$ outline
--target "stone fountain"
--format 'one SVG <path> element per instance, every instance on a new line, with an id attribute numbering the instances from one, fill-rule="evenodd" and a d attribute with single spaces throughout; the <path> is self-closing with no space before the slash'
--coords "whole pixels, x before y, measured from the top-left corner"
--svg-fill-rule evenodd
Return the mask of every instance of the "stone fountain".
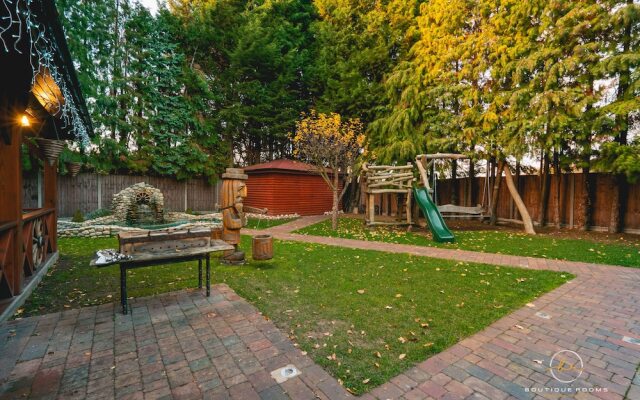
<path id="1" fill-rule="evenodd" d="M 155 223 L 163 223 L 165 219 L 164 216 L 164 196 L 160 190 L 146 183 L 140 182 L 121 191 L 113 196 L 112 205 L 113 214 L 117 216 L 123 216 L 127 223 L 131 225 Z"/>

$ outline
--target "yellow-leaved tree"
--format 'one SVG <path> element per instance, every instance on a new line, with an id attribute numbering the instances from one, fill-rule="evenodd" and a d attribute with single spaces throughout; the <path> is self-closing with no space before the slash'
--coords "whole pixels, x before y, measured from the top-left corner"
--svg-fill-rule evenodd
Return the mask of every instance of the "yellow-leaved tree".
<path id="1" fill-rule="evenodd" d="M 365 136 L 362 132 L 363 126 L 359 119 L 343 120 L 339 114 L 335 113 L 323 114 L 313 110 L 308 113 L 302 113 L 301 118 L 296 124 L 296 131 L 292 136 L 294 147 L 294 154 L 302 160 L 312 165 L 316 171 L 320 174 L 329 186 L 333 195 L 332 218 L 332 229 L 338 229 L 338 211 L 339 203 L 352 179 L 354 165 L 358 157 L 364 153 Z M 340 191 L 340 174 L 345 177 L 344 186 Z"/>

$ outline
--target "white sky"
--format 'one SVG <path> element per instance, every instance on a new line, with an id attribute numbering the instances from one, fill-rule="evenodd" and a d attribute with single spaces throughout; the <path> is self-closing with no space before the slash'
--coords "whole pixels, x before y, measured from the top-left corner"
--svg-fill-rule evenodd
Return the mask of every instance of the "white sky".
<path id="1" fill-rule="evenodd" d="M 154 14 L 157 12 L 158 7 L 157 0 L 139 0 L 140 4 L 141 4 L 147 8 Z"/>

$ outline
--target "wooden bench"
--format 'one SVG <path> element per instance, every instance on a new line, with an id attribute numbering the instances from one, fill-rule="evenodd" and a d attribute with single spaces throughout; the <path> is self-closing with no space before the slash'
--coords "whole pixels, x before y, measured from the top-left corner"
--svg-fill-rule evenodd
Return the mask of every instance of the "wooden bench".
<path id="1" fill-rule="evenodd" d="M 206 261 L 206 295 L 210 297 L 210 254 L 234 249 L 234 247 L 221 240 L 212 238 L 215 234 L 208 228 L 198 228 L 200 229 L 123 232 L 118 235 L 120 253 L 129 256 L 129 258 L 106 264 L 97 264 L 97 257 L 91 261 L 90 266 L 103 267 L 116 264 L 120 265 L 121 302 L 123 314 L 127 314 L 128 310 L 127 291 L 127 270 L 143 267 L 198 260 L 198 272 L 199 288 L 202 288 L 202 261 Z"/>

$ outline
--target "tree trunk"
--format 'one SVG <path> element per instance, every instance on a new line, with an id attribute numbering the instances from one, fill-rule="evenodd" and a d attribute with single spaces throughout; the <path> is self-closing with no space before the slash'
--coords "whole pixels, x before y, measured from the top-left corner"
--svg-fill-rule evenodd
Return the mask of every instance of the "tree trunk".
<path id="1" fill-rule="evenodd" d="M 611 205 L 609 233 L 617 233 L 623 231 L 624 218 L 628 188 L 627 181 L 624 175 L 620 174 L 616 174 L 613 178 L 613 183 Z M 629 113 L 616 115 L 616 122 L 614 131 L 616 131 L 615 142 L 622 146 L 626 146 L 629 126 Z M 631 71 L 628 62 L 625 67 L 619 74 L 616 100 L 624 100 L 627 95 L 627 91 L 631 83 Z M 624 26 L 622 38 L 622 52 L 627 53 L 631 50 L 632 32 L 632 18 L 627 18 Z M 634 1 L 632 0 L 626 0 L 627 7 L 632 6 Z"/>
<path id="2" fill-rule="evenodd" d="M 451 172 L 452 176 L 452 180 L 451 185 L 452 183 L 451 198 L 451 204 L 456 205 L 458 204 L 458 196 L 457 175 L 457 160 L 453 159 L 455 160 L 452 160 L 452 170 Z"/>
<path id="3" fill-rule="evenodd" d="M 627 189 L 627 181 L 625 176 L 620 174 L 613 175 L 612 184 L 611 210 L 610 215 L 609 233 L 617 233 L 622 232 L 624 225 L 624 218 L 626 206 Z"/>
<path id="4" fill-rule="evenodd" d="M 559 150 L 554 150 L 553 161 L 555 179 L 554 186 L 555 197 L 554 206 L 554 222 L 556 229 L 560 229 L 561 225 L 561 211 L 560 207 L 561 185 L 561 181 L 562 177 L 560 169 L 559 156 Z"/>
<path id="5" fill-rule="evenodd" d="M 592 224 L 593 200 L 593 185 L 592 179 L 590 175 L 590 169 L 587 165 L 587 167 L 583 167 L 582 173 L 583 185 L 583 190 L 581 195 L 582 221 L 580 229 L 584 231 L 588 231 Z"/>
<path id="6" fill-rule="evenodd" d="M 550 187 L 549 170 L 550 164 L 548 155 L 544 152 L 543 157 L 540 194 L 539 221 L 539 226 L 544 227 L 546 223 L 546 216 L 548 205 Z"/>
<path id="7" fill-rule="evenodd" d="M 332 190 L 333 194 L 332 217 L 332 229 L 335 231 L 338 227 L 338 216 L 339 194 L 339 173 L 338 169 L 333 169 L 333 186 Z"/>
<path id="8" fill-rule="evenodd" d="M 507 186 L 514 201 L 516 205 L 524 223 L 524 228 L 526 233 L 535 235 L 536 233 L 533 227 L 533 223 L 530 215 L 515 185 L 511 173 L 509 165 L 506 162 L 503 164 L 505 173 L 505 179 Z"/>
<path id="9" fill-rule="evenodd" d="M 497 221 L 497 214 L 498 198 L 502 179 L 501 178 L 501 173 L 504 167 L 505 162 L 501 160 L 498 163 L 497 170 L 495 176 L 492 193 L 491 195 L 492 201 L 491 213 L 490 220 L 490 225 L 496 225 Z"/>
<path id="10" fill-rule="evenodd" d="M 515 168 L 515 182 L 516 190 L 519 192 L 521 189 L 520 185 L 521 177 L 521 163 L 520 161 L 516 161 Z M 517 207 L 513 210 L 513 214 L 512 219 L 519 219 L 519 213 Z"/>
<path id="11" fill-rule="evenodd" d="M 473 160 L 470 160 L 469 171 L 469 178 L 468 197 L 467 206 L 475 206 L 477 203 L 477 197 L 475 181 L 475 165 Z"/>

